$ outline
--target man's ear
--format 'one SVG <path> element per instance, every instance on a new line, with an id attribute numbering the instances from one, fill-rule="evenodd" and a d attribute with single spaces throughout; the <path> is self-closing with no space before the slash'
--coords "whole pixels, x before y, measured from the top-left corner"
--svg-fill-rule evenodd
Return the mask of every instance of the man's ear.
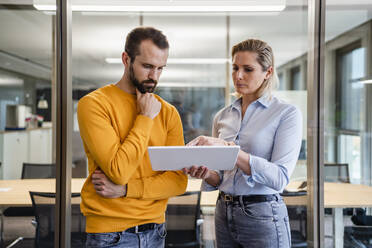
<path id="1" fill-rule="evenodd" d="M 123 52 L 122 55 L 122 62 L 126 67 L 129 66 L 130 62 L 130 58 L 128 54 L 125 52 Z"/>

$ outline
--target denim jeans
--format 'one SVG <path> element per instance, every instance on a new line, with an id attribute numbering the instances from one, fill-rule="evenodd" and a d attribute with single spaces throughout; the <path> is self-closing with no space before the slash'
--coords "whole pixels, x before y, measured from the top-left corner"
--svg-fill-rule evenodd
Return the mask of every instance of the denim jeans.
<path id="1" fill-rule="evenodd" d="M 288 215 L 286 206 L 281 196 L 277 195 L 279 199 L 278 201 L 273 201 L 253 203 L 244 203 L 241 198 L 239 202 L 225 202 L 219 198 L 216 207 L 215 220 L 216 240 L 218 248 L 236 248 L 241 247 L 248 248 L 289 248 L 291 243 L 290 231 Z"/>
<path id="2" fill-rule="evenodd" d="M 131 233 L 123 231 L 121 232 L 99 233 L 88 233 L 87 235 L 86 248 L 99 248 L 103 247 L 122 248 L 163 248 L 165 244 L 166 230 L 165 223 L 161 224 L 156 224 L 155 229 L 149 230 L 143 232 L 135 233 Z"/>

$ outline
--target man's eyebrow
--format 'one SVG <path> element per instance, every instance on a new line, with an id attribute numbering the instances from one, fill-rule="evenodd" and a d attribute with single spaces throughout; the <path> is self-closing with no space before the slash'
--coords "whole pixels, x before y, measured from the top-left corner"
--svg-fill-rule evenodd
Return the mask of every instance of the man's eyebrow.
<path id="1" fill-rule="evenodd" d="M 142 65 L 148 65 L 153 67 L 157 67 L 155 65 L 149 63 L 143 62 L 142 61 Z M 166 67 L 166 63 L 165 65 L 159 66 L 158 67 Z"/>

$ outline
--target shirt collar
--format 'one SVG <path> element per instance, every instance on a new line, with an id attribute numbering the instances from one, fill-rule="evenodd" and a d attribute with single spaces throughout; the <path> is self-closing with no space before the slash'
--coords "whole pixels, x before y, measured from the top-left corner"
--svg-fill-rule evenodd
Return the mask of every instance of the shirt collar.
<path id="1" fill-rule="evenodd" d="M 268 94 L 264 94 L 264 95 L 260 97 L 260 98 L 255 101 L 258 102 L 266 108 L 271 104 L 271 100 L 272 100 Z"/>
<path id="2" fill-rule="evenodd" d="M 231 104 L 231 109 L 236 108 L 234 109 L 241 110 L 241 101 L 242 101 L 241 97 L 237 99 Z"/>
<path id="3" fill-rule="evenodd" d="M 259 103 L 266 108 L 271 104 L 271 100 L 272 100 L 268 94 L 265 94 L 253 102 L 251 103 L 253 104 L 257 102 Z M 241 97 L 237 99 L 231 104 L 231 109 L 236 108 L 234 109 L 240 110 L 241 108 L 241 103 L 242 99 Z"/>

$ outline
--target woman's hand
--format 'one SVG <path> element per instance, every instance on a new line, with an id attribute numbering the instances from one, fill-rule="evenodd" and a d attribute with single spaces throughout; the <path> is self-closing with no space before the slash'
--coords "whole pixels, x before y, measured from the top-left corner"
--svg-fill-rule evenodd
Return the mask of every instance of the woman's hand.
<path id="1" fill-rule="evenodd" d="M 207 167 L 203 166 L 193 166 L 189 168 L 183 168 L 182 170 L 185 174 L 189 174 L 192 177 L 205 180 L 207 183 L 215 187 L 220 184 L 220 178 L 216 171 L 210 170 Z"/>
<path id="2" fill-rule="evenodd" d="M 229 143 L 222 139 L 213 137 L 205 136 L 199 136 L 188 143 L 187 146 L 225 146 L 229 145 Z"/>
<path id="3" fill-rule="evenodd" d="M 183 168 L 182 170 L 185 174 L 189 174 L 192 177 L 200 179 L 206 179 L 210 177 L 210 172 L 208 168 L 204 166 L 193 166 L 189 168 Z"/>

